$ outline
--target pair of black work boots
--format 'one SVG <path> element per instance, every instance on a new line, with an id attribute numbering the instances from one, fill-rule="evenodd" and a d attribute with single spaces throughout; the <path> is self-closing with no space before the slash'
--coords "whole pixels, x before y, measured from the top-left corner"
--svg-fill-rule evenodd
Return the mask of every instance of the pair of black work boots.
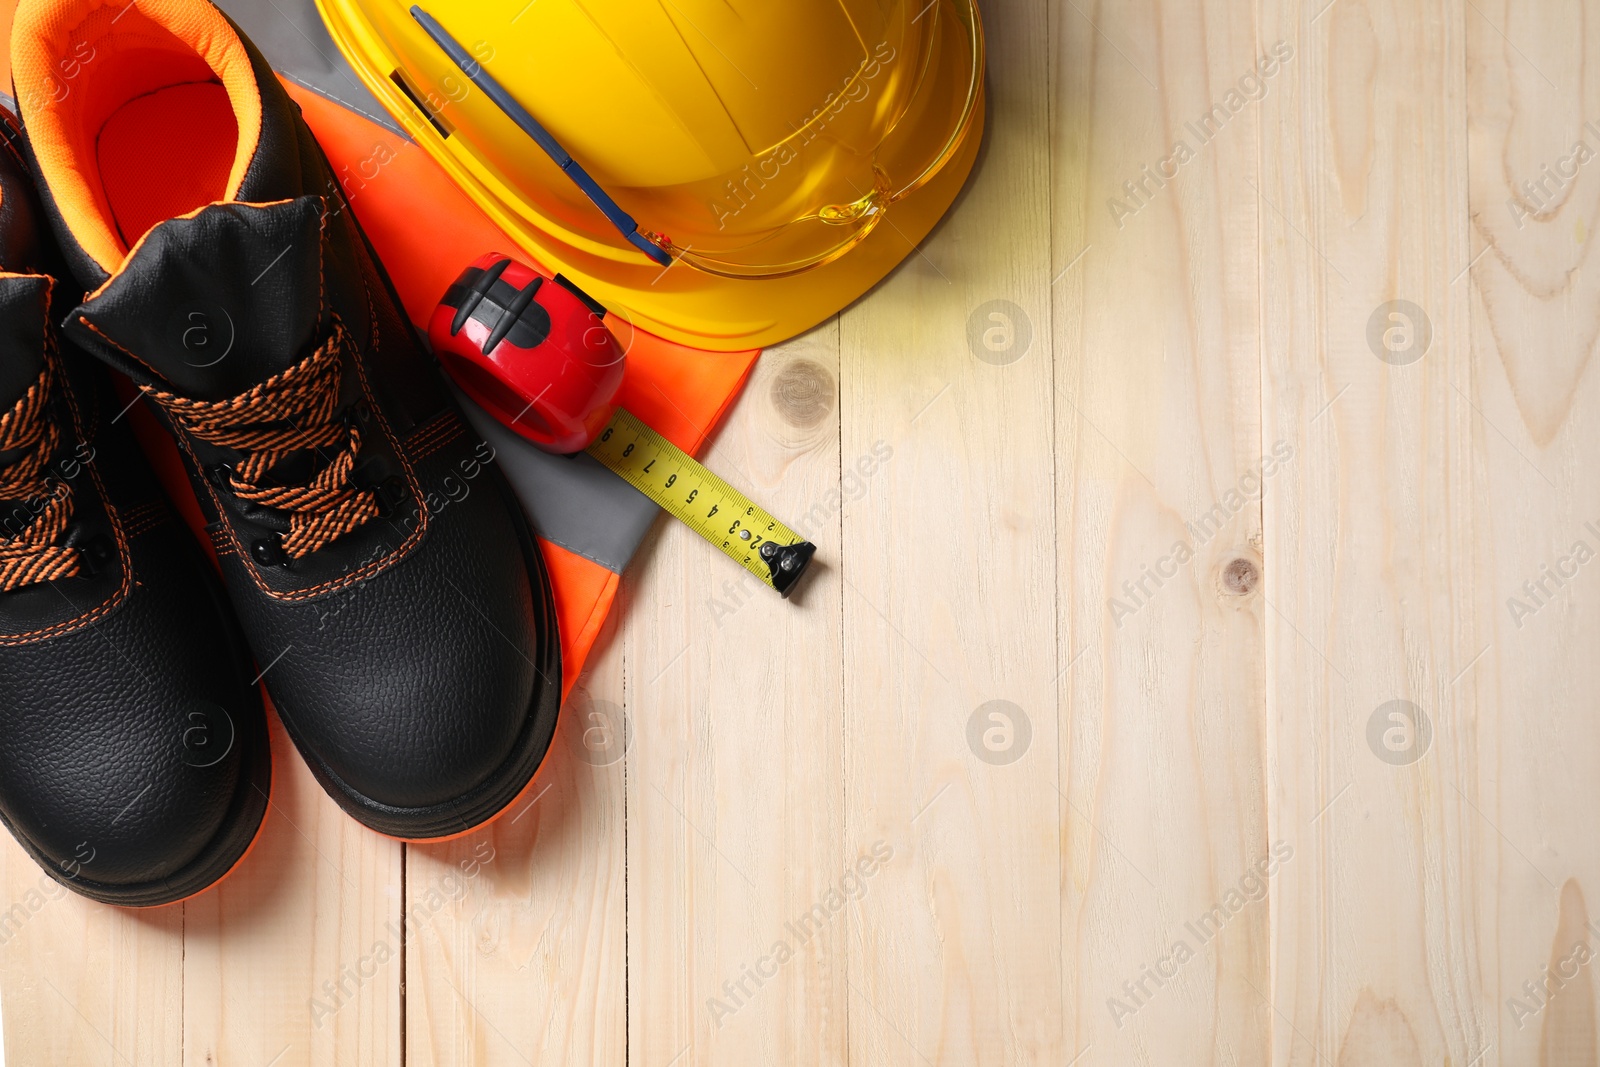
<path id="1" fill-rule="evenodd" d="M 457 835 L 502 812 L 529 783 L 554 734 L 562 680 L 552 597 L 538 547 L 492 456 L 473 439 L 292 102 L 255 48 L 207 0 L 22 0 L 12 30 L 12 68 L 21 124 L 6 122 L 0 171 L 0 818 L 47 873 L 87 897 L 122 906 L 153 906 L 181 900 L 217 882 L 248 852 L 271 802 L 271 759 L 260 683 L 320 784 L 348 813 L 381 833 L 415 841 Z M 178 445 L 220 566 L 221 580 L 164 494 L 127 427 L 130 404 L 147 403 Z M 437 507 L 445 478 L 466 474 L 472 491 Z M 125 406 L 107 366 L 133 383 Z"/>

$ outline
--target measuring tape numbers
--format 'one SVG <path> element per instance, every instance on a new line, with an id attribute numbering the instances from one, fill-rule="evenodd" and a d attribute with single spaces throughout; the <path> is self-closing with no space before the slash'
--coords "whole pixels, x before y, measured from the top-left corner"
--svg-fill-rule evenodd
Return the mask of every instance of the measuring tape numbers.
<path id="1" fill-rule="evenodd" d="M 706 539 L 778 593 L 786 598 L 814 555 L 816 547 L 624 409 L 618 408 L 605 428 L 585 451 L 662 508 Z"/>

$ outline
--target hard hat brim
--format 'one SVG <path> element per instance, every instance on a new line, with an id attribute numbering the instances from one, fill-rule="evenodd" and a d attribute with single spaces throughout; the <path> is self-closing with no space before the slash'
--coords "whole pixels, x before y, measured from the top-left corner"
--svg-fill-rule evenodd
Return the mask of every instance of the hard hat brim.
<path id="1" fill-rule="evenodd" d="M 774 344 L 801 333 L 858 299 L 911 253 L 955 200 L 977 157 L 984 125 L 981 24 L 971 15 L 968 43 L 977 59 L 975 95 L 968 95 L 968 107 L 949 134 L 949 156 L 925 183 L 899 197 L 865 237 L 837 257 L 796 273 L 745 279 L 696 268 L 692 259 L 679 259 L 664 268 L 618 242 L 595 241 L 541 215 L 539 206 L 483 179 L 482 167 L 469 140 L 440 128 L 438 118 L 421 110 L 414 94 L 405 91 L 406 64 L 368 16 L 360 0 L 316 0 L 330 34 L 360 78 L 407 133 L 499 228 L 547 271 L 571 277 L 619 315 L 650 332 L 681 343 L 714 351 L 735 351 Z"/>

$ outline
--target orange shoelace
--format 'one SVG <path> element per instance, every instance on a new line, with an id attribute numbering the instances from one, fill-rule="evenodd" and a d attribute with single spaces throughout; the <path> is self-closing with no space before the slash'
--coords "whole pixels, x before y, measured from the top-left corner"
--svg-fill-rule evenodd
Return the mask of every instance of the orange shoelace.
<path id="1" fill-rule="evenodd" d="M 362 442 L 359 428 L 335 415 L 341 379 L 341 353 L 349 346 L 349 336 L 336 318 L 329 339 L 310 356 L 235 398 L 213 402 L 193 400 L 141 385 L 141 389 L 181 427 L 201 440 L 247 454 L 228 474 L 228 487 L 240 499 L 290 513 L 290 531 L 281 539 L 285 555 L 298 559 L 338 539 L 379 513 L 379 503 L 372 489 L 359 490 L 348 482 Z M 315 449 L 327 465 L 304 485 L 264 484 L 277 464 L 293 452 Z"/>
<path id="2" fill-rule="evenodd" d="M 37 379 L 11 409 L 0 417 L 0 451 L 21 451 L 21 455 L 0 470 L 0 500 L 18 503 L 9 513 L 0 513 L 0 590 L 8 592 L 30 584 L 78 575 L 82 567 L 78 550 L 56 544 L 66 530 L 72 514 L 72 495 L 67 483 L 51 476 L 45 471 L 60 442 L 60 429 L 47 413 L 54 374 L 48 361 Z M 28 513 L 25 518 L 18 513 L 24 508 Z"/>

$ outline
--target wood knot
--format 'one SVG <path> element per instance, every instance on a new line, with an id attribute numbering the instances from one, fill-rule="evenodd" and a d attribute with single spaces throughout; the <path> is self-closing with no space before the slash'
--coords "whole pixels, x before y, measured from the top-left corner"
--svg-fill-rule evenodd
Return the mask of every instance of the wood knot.
<path id="1" fill-rule="evenodd" d="M 1222 584 L 1225 590 L 1234 595 L 1241 596 L 1248 595 L 1260 582 L 1260 570 L 1254 561 L 1247 558 L 1239 557 L 1228 562 L 1222 571 Z"/>
<path id="2" fill-rule="evenodd" d="M 770 390 L 772 404 L 782 418 L 793 427 L 808 429 L 820 424 L 832 411 L 835 403 L 836 387 L 833 376 L 827 368 L 814 361 L 806 359 L 792 359 L 784 365 L 773 380 Z"/>

